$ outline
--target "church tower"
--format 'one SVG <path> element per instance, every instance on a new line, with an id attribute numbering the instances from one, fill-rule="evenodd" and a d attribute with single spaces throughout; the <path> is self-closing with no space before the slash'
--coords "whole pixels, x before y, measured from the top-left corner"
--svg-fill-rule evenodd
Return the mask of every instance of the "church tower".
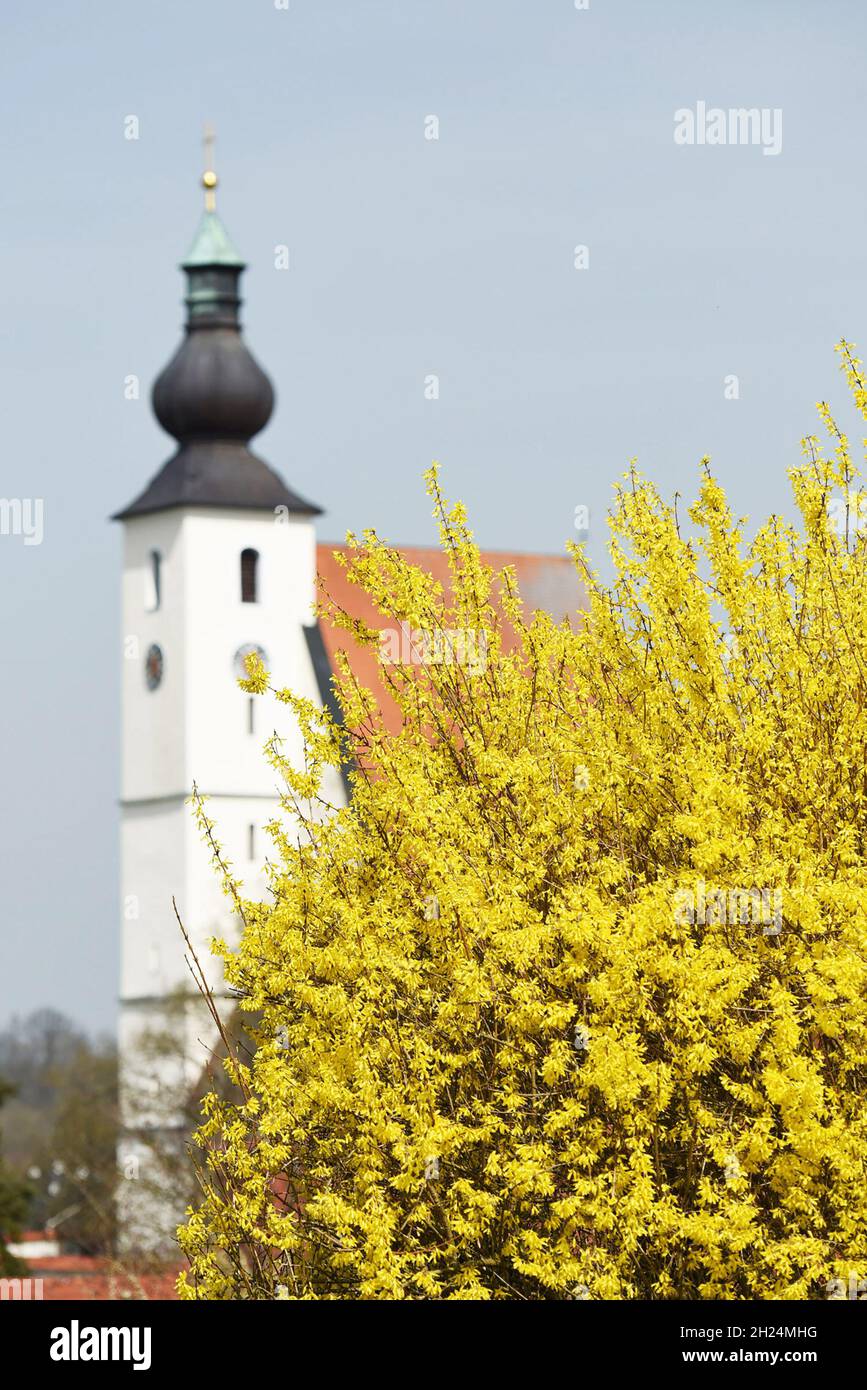
<path id="1" fill-rule="evenodd" d="M 276 683 L 321 703 L 321 642 L 313 614 L 316 555 L 314 521 L 319 509 L 293 492 L 248 445 L 270 420 L 274 401 L 272 385 L 247 348 L 241 333 L 239 288 L 244 265 L 215 211 L 216 175 L 205 173 L 206 207 L 185 261 L 187 315 L 183 341 L 153 387 L 153 407 L 160 424 L 176 440 L 177 449 L 140 495 L 116 516 L 124 531 L 123 590 L 121 861 L 122 952 L 120 1033 L 123 1141 L 120 1215 L 126 1249 L 164 1248 L 183 1214 L 184 1194 L 172 1192 L 171 1154 L 181 1157 L 189 1126 L 189 1097 L 201 1078 L 214 1039 L 189 974 L 172 898 L 217 994 L 221 987 L 207 943 L 214 934 L 233 941 L 238 929 L 187 803 L 194 783 L 204 797 L 221 846 L 249 898 L 264 896 L 261 866 L 271 845 L 262 828 L 280 813 L 279 788 L 261 749 L 274 729 L 284 737 L 288 754 L 301 751 L 291 712 L 271 699 L 251 698 L 237 688 L 247 651 L 257 649 Z M 338 805 L 344 799 L 339 777 L 332 793 Z"/>

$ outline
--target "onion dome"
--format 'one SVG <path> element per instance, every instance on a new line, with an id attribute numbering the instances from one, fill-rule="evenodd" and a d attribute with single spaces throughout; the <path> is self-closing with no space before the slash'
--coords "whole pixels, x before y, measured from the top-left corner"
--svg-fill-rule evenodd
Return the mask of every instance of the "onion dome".
<path id="1" fill-rule="evenodd" d="M 160 424 L 179 444 L 178 450 L 133 503 L 117 515 L 116 520 L 175 506 L 213 506 L 272 510 L 282 505 L 291 512 L 313 515 L 321 510 L 295 494 L 271 468 L 248 449 L 248 442 L 268 424 L 275 403 L 272 384 L 243 341 L 240 320 L 240 278 L 245 266 L 215 211 L 216 176 L 210 168 L 203 176 L 207 202 L 190 251 L 182 263 L 187 280 L 185 336 L 173 358 L 158 377 L 151 392 L 154 411 Z"/>

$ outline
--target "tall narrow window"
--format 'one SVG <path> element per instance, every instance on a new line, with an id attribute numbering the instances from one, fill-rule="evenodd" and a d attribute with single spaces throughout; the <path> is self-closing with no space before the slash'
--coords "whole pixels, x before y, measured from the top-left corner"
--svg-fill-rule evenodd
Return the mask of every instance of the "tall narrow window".
<path id="1" fill-rule="evenodd" d="M 258 601 L 258 567 L 259 555 L 256 550 L 248 548 L 241 552 L 241 594 L 242 602 L 249 603 L 254 603 Z"/>
<path id="2" fill-rule="evenodd" d="M 248 732 L 251 736 L 255 731 L 255 705 L 254 698 L 250 697 L 248 701 Z"/>
<path id="3" fill-rule="evenodd" d="M 150 611 L 157 611 L 161 606 L 161 562 L 162 558 L 160 552 L 153 549 L 149 554 L 146 581 L 146 608 Z"/>
<path id="4" fill-rule="evenodd" d="M 248 828 L 248 859 L 252 862 L 255 858 L 255 826 L 251 823 Z"/>

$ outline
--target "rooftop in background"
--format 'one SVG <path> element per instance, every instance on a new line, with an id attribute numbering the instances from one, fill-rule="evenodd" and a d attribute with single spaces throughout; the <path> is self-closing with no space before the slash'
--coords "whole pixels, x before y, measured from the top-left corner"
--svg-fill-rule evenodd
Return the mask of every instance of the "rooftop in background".
<path id="1" fill-rule="evenodd" d="M 41 1297 L 47 1301 L 174 1301 L 178 1299 L 176 1284 L 181 1268 L 139 1273 L 126 1264 L 112 1259 L 63 1254 L 53 1257 L 35 1257 L 28 1260 L 28 1279 L 42 1281 Z"/>
<path id="2" fill-rule="evenodd" d="M 540 609 L 546 611 L 557 621 L 571 619 L 586 606 L 586 596 L 571 557 L 491 551 L 482 551 L 481 560 L 496 572 L 509 565 L 514 567 L 522 600 L 528 613 Z M 398 707 L 382 685 L 380 665 L 375 648 L 360 646 L 349 633 L 329 622 L 322 616 L 320 624 L 325 649 L 332 672 L 337 672 L 336 654 L 341 650 L 346 652 L 352 672 L 361 685 L 380 694 L 380 706 L 385 724 L 390 732 L 397 732 L 401 724 Z M 353 552 L 347 544 L 321 543 L 317 545 L 317 571 L 324 583 L 326 591 L 339 608 L 373 628 L 382 628 L 385 621 L 366 594 L 350 581 L 334 555 L 350 556 Z M 396 547 L 406 560 L 424 570 L 440 582 L 447 593 L 451 589 L 447 555 L 436 547 Z M 515 635 L 509 624 L 504 624 L 506 650 L 516 645 Z"/>

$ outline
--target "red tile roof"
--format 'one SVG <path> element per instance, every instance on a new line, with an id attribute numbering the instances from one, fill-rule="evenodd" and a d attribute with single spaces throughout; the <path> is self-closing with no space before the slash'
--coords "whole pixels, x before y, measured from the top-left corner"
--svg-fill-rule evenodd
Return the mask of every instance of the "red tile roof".
<path id="1" fill-rule="evenodd" d="M 567 616 L 571 620 L 586 604 L 585 593 L 571 557 L 488 551 L 481 553 L 482 561 L 497 573 L 507 565 L 514 567 L 526 613 L 540 609 L 548 612 L 558 621 Z M 352 672 L 361 685 L 380 694 L 380 707 L 386 727 L 393 733 L 400 728 L 399 710 L 380 682 L 380 670 L 376 649 L 359 646 L 348 632 L 330 623 L 323 615 L 320 622 L 325 649 L 333 672 L 337 670 L 336 653 L 341 650 L 347 654 Z M 348 545 L 335 543 L 319 543 L 317 547 L 317 571 L 324 583 L 326 592 L 341 609 L 373 628 L 383 628 L 387 621 L 375 608 L 369 597 L 348 579 L 334 552 L 349 557 L 353 552 Z M 407 561 L 431 574 L 449 593 L 451 587 L 447 556 L 438 548 L 400 546 L 400 551 Z M 504 645 L 508 651 L 517 640 L 507 623 L 504 627 Z"/>
<path id="2" fill-rule="evenodd" d="M 44 1300 L 59 1301 L 113 1301 L 142 1300 L 173 1301 L 178 1298 L 175 1286 L 180 1270 L 176 1269 L 138 1273 L 115 1260 L 75 1255 L 62 1255 L 53 1257 L 40 1257 L 28 1261 L 29 1278 L 42 1281 L 41 1293 Z"/>

